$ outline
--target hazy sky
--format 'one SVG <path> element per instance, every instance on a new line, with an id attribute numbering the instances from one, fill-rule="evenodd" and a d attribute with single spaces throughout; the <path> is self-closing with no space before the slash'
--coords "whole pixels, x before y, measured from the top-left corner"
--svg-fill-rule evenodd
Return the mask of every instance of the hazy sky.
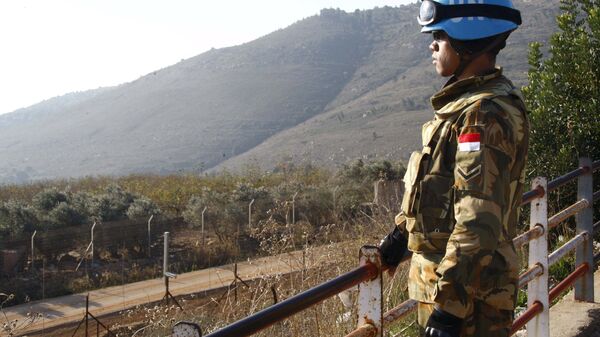
<path id="1" fill-rule="evenodd" d="M 197 55 L 213 47 L 219 48 L 247 42 L 293 23 L 303 18 L 317 14 L 323 8 L 338 8 L 348 11 L 359 9 L 370 9 L 376 6 L 397 6 L 415 1 L 407 0 L 388 1 L 384 0 L 217 0 L 46 0 L 1 0 L 0 5 L 0 113 L 6 113 L 58 95 L 131 81 L 152 71 L 176 63 L 182 59 Z"/>

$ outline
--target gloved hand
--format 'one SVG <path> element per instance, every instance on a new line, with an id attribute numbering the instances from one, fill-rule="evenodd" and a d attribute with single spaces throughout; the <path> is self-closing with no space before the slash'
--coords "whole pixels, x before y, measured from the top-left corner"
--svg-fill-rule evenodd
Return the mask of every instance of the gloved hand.
<path id="1" fill-rule="evenodd" d="M 381 241 L 380 245 L 380 249 L 382 257 L 382 262 L 386 265 L 394 268 L 398 266 L 407 251 L 408 240 L 406 237 L 396 225 L 394 230 L 390 233 Z"/>
<path id="2" fill-rule="evenodd" d="M 462 325 L 463 320 L 451 314 L 441 310 L 435 308 L 428 321 L 425 331 L 425 337 L 460 337 L 460 333 Z"/>

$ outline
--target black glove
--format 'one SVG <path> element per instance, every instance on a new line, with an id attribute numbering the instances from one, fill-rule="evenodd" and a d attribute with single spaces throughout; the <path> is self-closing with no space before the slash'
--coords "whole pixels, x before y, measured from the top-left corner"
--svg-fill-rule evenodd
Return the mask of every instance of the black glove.
<path id="1" fill-rule="evenodd" d="M 463 320 L 451 314 L 441 310 L 435 308 L 428 321 L 425 331 L 425 337 L 460 337 L 460 334 Z"/>
<path id="2" fill-rule="evenodd" d="M 380 249 L 382 257 L 382 262 L 386 265 L 392 267 L 397 267 L 401 261 L 404 256 L 407 252 L 408 239 L 406 237 L 400 230 L 396 225 L 394 230 L 390 233 L 381 241 L 380 245 Z"/>

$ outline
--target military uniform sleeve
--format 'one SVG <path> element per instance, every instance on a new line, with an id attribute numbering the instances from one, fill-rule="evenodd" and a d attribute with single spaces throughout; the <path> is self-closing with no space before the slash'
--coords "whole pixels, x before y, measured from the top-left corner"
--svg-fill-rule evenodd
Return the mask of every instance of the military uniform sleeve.
<path id="1" fill-rule="evenodd" d="M 492 257 L 500 242 L 505 241 L 507 235 L 503 228 L 503 218 L 507 205 L 507 200 L 510 189 L 510 169 L 513 164 L 516 146 L 513 134 L 513 127 L 503 115 L 502 109 L 492 101 L 483 100 L 475 103 L 464 113 L 465 117 L 462 123 L 456 130 L 456 143 L 457 149 L 455 157 L 454 180 L 454 208 L 455 226 L 448 241 L 445 255 L 437 269 L 438 280 L 434 295 L 434 301 L 439 308 L 456 316 L 463 318 L 467 315 L 473 302 L 473 297 L 479 286 L 481 270 L 492 262 Z"/>

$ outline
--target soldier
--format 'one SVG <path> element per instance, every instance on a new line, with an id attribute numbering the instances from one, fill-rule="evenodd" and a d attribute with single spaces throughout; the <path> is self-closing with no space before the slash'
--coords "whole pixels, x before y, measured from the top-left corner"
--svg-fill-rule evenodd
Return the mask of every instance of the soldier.
<path id="1" fill-rule="evenodd" d="M 457 4 L 452 0 L 423 0 L 418 19 L 424 33 L 431 33 L 433 40 L 429 47 L 437 73 L 443 77 L 452 76 L 441 90 L 430 99 L 435 112 L 434 118 L 422 127 L 423 149 L 412 153 L 404 179 L 406 190 L 394 230 L 383 240 L 381 246 L 383 261 L 394 270 L 407 249 L 413 252 L 409 273 L 409 296 L 418 302 L 418 322 L 423 336 L 431 337 L 486 336 L 509 336 L 514 314 L 518 284 L 518 260 L 512 240 L 515 236 L 519 207 L 524 184 L 524 169 L 527 153 L 529 127 L 522 95 L 495 65 L 497 53 L 504 48 L 509 35 L 521 22 L 520 12 L 514 8 L 510 0 L 490 0 Z"/>

